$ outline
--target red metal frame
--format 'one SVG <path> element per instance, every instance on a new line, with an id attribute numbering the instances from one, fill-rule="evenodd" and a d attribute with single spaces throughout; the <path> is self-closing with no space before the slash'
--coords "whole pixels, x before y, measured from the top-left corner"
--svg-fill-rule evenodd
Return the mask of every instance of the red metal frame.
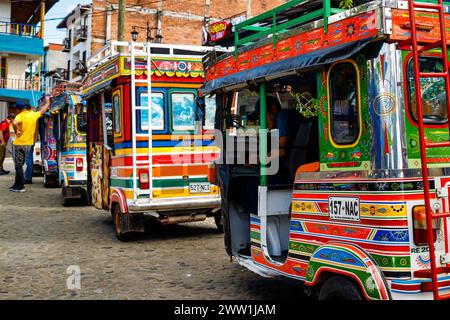
<path id="1" fill-rule="evenodd" d="M 410 24 L 411 26 L 411 39 L 408 41 L 412 51 L 414 66 L 415 89 L 418 119 L 418 127 L 420 144 L 422 175 L 423 179 L 424 195 L 427 225 L 428 241 L 431 270 L 422 270 L 415 273 L 422 276 L 426 275 L 432 279 L 432 286 L 434 298 L 438 300 L 446 299 L 450 299 L 450 294 L 442 295 L 439 294 L 438 274 L 450 268 L 438 268 L 436 262 L 435 245 L 433 239 L 433 234 L 432 223 L 433 219 L 444 218 L 444 227 L 445 235 L 447 235 L 447 224 L 445 218 L 450 217 L 450 212 L 440 213 L 434 213 L 431 208 L 430 200 L 429 179 L 426 151 L 428 148 L 445 147 L 450 146 L 450 141 L 438 143 L 430 143 L 425 141 L 422 98 L 420 83 L 420 78 L 429 77 L 440 77 L 445 79 L 447 96 L 447 116 L 450 116 L 450 97 L 448 93 L 450 92 L 450 79 L 448 58 L 445 23 L 443 0 L 438 0 L 438 4 L 422 3 L 415 3 L 414 0 L 408 0 Z M 423 9 L 435 9 L 439 14 L 439 20 L 441 36 L 441 40 L 431 45 L 430 44 L 420 49 L 418 47 L 417 28 L 415 16 L 416 8 Z M 445 72 L 440 73 L 430 73 L 420 72 L 419 59 L 419 53 L 433 48 L 440 48 L 442 53 L 442 58 Z M 447 236 L 444 236 L 445 242 L 446 254 L 448 251 L 448 241 Z M 449 130 L 450 135 L 450 127 L 448 124 Z"/>

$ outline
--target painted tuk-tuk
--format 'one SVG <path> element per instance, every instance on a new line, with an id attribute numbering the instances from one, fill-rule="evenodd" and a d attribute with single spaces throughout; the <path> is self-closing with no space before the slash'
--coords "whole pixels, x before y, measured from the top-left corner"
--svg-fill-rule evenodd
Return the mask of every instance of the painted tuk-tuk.
<path id="1" fill-rule="evenodd" d="M 72 83 L 65 83 L 60 85 L 58 90 L 54 90 L 53 94 L 50 101 L 51 104 L 50 109 L 40 120 L 40 132 L 43 163 L 44 187 L 54 187 L 61 186 L 62 190 L 62 202 L 63 206 L 75 204 L 85 204 L 87 199 L 87 194 L 86 190 L 87 184 L 86 138 L 87 124 L 87 116 L 86 107 L 81 97 L 80 84 Z"/>
<path id="2" fill-rule="evenodd" d="M 89 156 L 88 181 L 90 201 L 96 208 L 110 211 L 113 217 L 115 234 L 119 240 L 129 240 L 134 234 L 144 232 L 145 218 L 154 219 L 164 224 L 171 224 L 202 221 L 213 215 L 219 228 L 221 224 L 220 193 L 215 181 L 214 161 L 219 155 L 219 150 L 214 144 L 214 134 L 206 129 L 213 125 L 214 110 L 206 110 L 205 119 L 197 117 L 198 89 L 205 83 L 201 57 L 208 51 L 207 47 L 112 42 L 89 60 L 89 72 L 83 84 L 83 97 L 88 103 L 88 152 Z"/>
<path id="3" fill-rule="evenodd" d="M 223 133 L 225 163 L 218 166 L 218 182 L 221 188 L 226 250 L 243 266 L 263 276 L 284 276 L 304 282 L 307 293 L 322 299 L 446 299 L 450 297 L 449 213 L 450 151 L 448 115 L 449 107 L 448 31 L 449 7 L 441 2 L 394 1 L 371 1 L 347 10 L 340 9 L 338 1 L 300 1 L 296 0 L 239 24 L 234 33 L 234 53 L 222 54 L 212 53 L 203 60 L 207 79 L 202 93 L 217 103 L 216 127 Z M 259 159 L 252 161 L 247 148 L 245 157 L 228 148 L 240 143 L 244 146 L 258 145 Z M 272 179 L 279 176 L 274 163 L 286 170 L 282 180 Z M 277 127 L 278 123 L 290 125 L 294 130 Z M 273 148 L 277 144 L 286 148 L 287 152 Z M 247 161 L 241 164 L 235 162 L 239 156 Z M 259 135 L 245 134 L 250 128 Z"/>

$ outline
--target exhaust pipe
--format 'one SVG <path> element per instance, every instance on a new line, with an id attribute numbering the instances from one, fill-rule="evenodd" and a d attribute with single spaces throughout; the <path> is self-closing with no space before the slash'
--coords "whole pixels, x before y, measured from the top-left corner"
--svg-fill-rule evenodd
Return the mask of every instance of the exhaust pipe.
<path id="1" fill-rule="evenodd" d="M 165 225 L 175 224 L 184 223 L 197 222 L 206 220 L 207 217 L 206 214 L 196 214 L 194 215 L 174 216 L 166 216 L 162 218 L 160 218 L 160 222 Z"/>

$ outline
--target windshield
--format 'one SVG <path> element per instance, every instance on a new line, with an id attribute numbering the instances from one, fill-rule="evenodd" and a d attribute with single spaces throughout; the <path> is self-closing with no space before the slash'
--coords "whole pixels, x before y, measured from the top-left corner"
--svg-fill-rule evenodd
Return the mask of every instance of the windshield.
<path id="1" fill-rule="evenodd" d="M 86 134 L 87 128 L 87 114 L 86 107 L 81 104 L 80 104 L 76 106 L 76 128 L 78 133 L 81 134 Z"/>

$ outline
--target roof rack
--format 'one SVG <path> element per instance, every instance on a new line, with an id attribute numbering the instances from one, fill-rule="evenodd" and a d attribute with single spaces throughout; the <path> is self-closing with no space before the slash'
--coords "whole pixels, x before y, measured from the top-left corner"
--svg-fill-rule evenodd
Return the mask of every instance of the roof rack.
<path id="1" fill-rule="evenodd" d="M 326 34 L 328 25 L 328 19 L 330 15 L 344 11 L 344 9 L 337 8 L 339 5 L 337 0 L 292 0 L 287 3 L 241 23 L 235 26 L 234 41 L 235 58 L 237 58 L 239 47 L 246 46 L 262 39 L 265 39 L 271 36 L 274 48 L 276 48 L 277 40 L 277 35 L 315 20 L 324 20 L 324 28 Z"/>
<path id="2" fill-rule="evenodd" d="M 135 42 L 135 47 L 140 48 L 143 56 L 146 55 L 146 48 L 148 44 L 150 47 L 152 56 L 161 57 L 171 57 L 175 56 L 180 57 L 201 57 L 214 50 L 217 50 L 226 52 L 231 50 L 229 50 L 222 48 L 203 46 L 183 45 L 148 43 L 141 43 Z M 118 56 L 131 56 L 131 42 L 110 41 L 107 45 L 90 58 L 88 62 L 88 70 L 90 71 L 95 68 Z"/>
<path id="3" fill-rule="evenodd" d="M 236 25 L 234 35 L 234 55 L 236 60 L 239 53 L 239 49 L 267 39 L 271 37 L 274 49 L 276 49 L 278 36 L 282 34 L 311 22 L 316 21 L 323 20 L 323 24 L 324 32 L 327 33 L 329 19 L 331 15 L 343 12 L 346 10 L 339 7 L 339 0 L 292 0 L 287 3 L 273 9 L 255 17 L 242 22 Z M 374 1 L 372 0 L 353 0 L 353 7 Z M 437 3 L 437 0 L 421 0 L 416 2 Z M 450 0 L 444 0 L 445 3 L 450 2 Z"/>

